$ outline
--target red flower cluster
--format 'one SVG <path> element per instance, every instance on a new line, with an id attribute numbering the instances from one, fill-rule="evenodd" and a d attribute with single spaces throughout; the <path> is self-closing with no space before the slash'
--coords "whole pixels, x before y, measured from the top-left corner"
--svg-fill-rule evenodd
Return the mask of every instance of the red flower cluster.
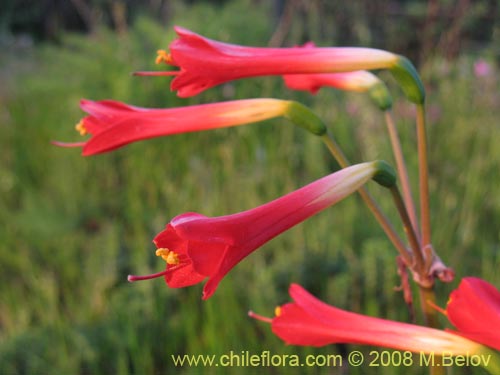
<path id="1" fill-rule="evenodd" d="M 189 97 L 222 83 L 247 77 L 281 75 L 287 87 L 316 93 L 323 86 L 362 92 L 369 91 L 380 108 L 385 110 L 392 105 L 390 95 L 377 77 L 365 70 L 389 68 L 409 99 L 423 108 L 425 90 L 412 64 L 403 57 L 383 50 L 351 47 L 323 48 L 310 44 L 300 48 L 265 48 L 238 46 L 209 39 L 180 27 L 175 27 L 178 37 L 169 45 L 169 51 L 159 50 L 156 62 L 176 67 L 177 71 L 138 72 L 137 75 L 156 75 L 175 76 L 170 87 L 181 97 Z M 264 205 L 232 215 L 209 217 L 196 213 L 185 213 L 173 218 L 155 238 L 156 254 L 166 262 L 166 270 L 150 275 L 129 277 L 129 282 L 163 276 L 170 287 L 177 288 L 193 285 L 208 279 L 203 290 L 203 300 L 210 297 L 226 274 L 242 260 L 273 238 L 350 195 L 371 179 L 394 179 L 382 162 L 370 162 L 345 168 Z M 251 313 L 253 317 L 271 323 L 273 332 L 289 344 L 319 346 L 335 343 L 367 344 L 425 353 L 447 352 L 456 355 L 479 353 L 485 349 L 481 344 L 500 350 L 500 292 L 492 285 L 480 279 L 467 277 L 452 294 L 445 313 L 456 330 L 441 330 L 366 316 L 342 310 L 319 301 L 297 284 L 289 288 L 293 301 L 278 308 L 276 318 L 270 319 Z M 155 137 L 247 124 L 283 115 L 319 137 L 327 133 L 324 124 L 302 106 L 290 101 L 264 98 L 232 101 L 168 109 L 151 109 L 138 107 L 111 100 L 94 101 L 82 100 L 80 106 L 88 114 L 75 127 L 82 135 L 91 134 L 86 142 L 72 143 L 53 142 L 64 147 L 83 147 L 83 156 L 111 151 L 130 143 Z M 426 138 L 420 126 L 419 141 Z M 419 142 L 419 153 L 426 148 Z M 426 171 L 421 180 L 427 181 Z M 335 147 L 331 141 L 328 148 Z"/>

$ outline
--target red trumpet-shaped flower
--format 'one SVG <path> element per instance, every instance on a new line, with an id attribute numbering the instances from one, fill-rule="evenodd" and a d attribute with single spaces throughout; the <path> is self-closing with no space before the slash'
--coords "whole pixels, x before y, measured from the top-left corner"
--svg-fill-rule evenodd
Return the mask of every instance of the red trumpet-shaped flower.
<path id="1" fill-rule="evenodd" d="M 80 104 L 81 108 L 89 114 L 80 121 L 75 128 L 83 135 L 90 134 L 91 138 L 87 142 L 75 143 L 54 142 L 54 144 L 65 147 L 72 147 L 83 146 L 83 155 L 91 155 L 110 151 L 135 141 L 161 136 L 248 124 L 283 115 L 293 121 L 297 120 L 299 125 L 318 135 L 324 131 L 322 122 L 305 108 L 298 103 L 289 100 L 264 99 L 249 99 L 165 109 L 149 109 L 128 105 L 117 101 L 107 100 L 100 101 L 82 100 Z"/>
<path id="2" fill-rule="evenodd" d="M 358 92 L 362 93 L 367 92 L 378 107 L 385 110 L 392 106 L 392 98 L 383 82 L 375 75 L 365 70 L 360 70 L 351 72 L 331 73 L 290 74 L 282 76 L 288 89 L 308 91 L 314 95 L 323 87 L 329 87 L 346 91 Z M 297 48 L 312 49 L 316 48 L 313 42 L 309 42 Z"/>
<path id="3" fill-rule="evenodd" d="M 373 74 L 364 70 L 359 71 L 352 71 L 337 73 L 320 73 L 298 74 L 293 74 L 283 75 L 284 82 L 287 87 L 294 90 L 302 90 L 311 92 L 312 94 L 316 94 L 321 87 L 330 87 L 342 90 L 360 92 L 365 92 L 381 81 Z M 315 44 L 312 42 L 308 42 L 303 45 L 295 48 L 310 50 L 316 48 Z"/>
<path id="4" fill-rule="evenodd" d="M 367 91 L 380 81 L 375 75 L 367 71 L 352 71 L 354 72 L 334 73 L 326 73 L 296 74 L 284 75 L 283 78 L 286 85 L 289 89 L 308 91 L 313 94 L 315 94 L 323 87 L 330 87 L 346 91 L 363 92 Z"/>
<path id="5" fill-rule="evenodd" d="M 386 173 L 386 164 L 382 162 L 370 162 L 349 167 L 318 180 L 289 194 L 256 208 L 230 215 L 217 217 L 207 217 L 197 213 L 186 213 L 174 218 L 154 240 L 155 245 L 159 248 L 155 253 L 167 262 L 167 270 L 148 276 L 129 276 L 129 281 L 133 281 L 163 276 L 170 287 L 184 287 L 198 283 L 208 277 L 208 281 L 204 287 L 203 299 L 207 299 L 214 293 L 219 282 L 232 268 L 251 253 L 279 234 L 339 201 L 355 191 L 371 178 L 377 179 Z"/>
<path id="6" fill-rule="evenodd" d="M 270 48 L 248 47 L 220 42 L 206 38 L 181 27 L 175 27 L 178 38 L 171 43 L 169 47 L 170 52 L 163 50 L 158 51 L 157 63 L 163 62 L 181 69 L 177 71 L 155 72 L 136 72 L 137 75 L 172 75 L 176 76 L 171 85 L 171 89 L 177 92 L 180 97 L 187 97 L 195 95 L 207 89 L 232 80 L 250 77 L 274 75 L 345 72 L 359 70 L 384 69 L 391 69 L 404 88 L 409 88 L 411 94 L 407 92 L 412 101 L 422 102 L 424 97 L 423 87 L 413 66 L 405 58 L 389 52 L 377 49 L 356 47 L 303 48 Z"/>
<path id="7" fill-rule="evenodd" d="M 386 110 L 392 107 L 392 98 L 384 83 L 375 75 L 367 71 L 362 70 L 358 71 L 339 73 L 293 74 L 283 76 L 285 84 L 289 89 L 308 91 L 315 95 L 321 87 L 329 87 L 345 91 L 362 92 L 368 92 L 372 100 L 381 110 Z"/>
<path id="8" fill-rule="evenodd" d="M 445 353 L 453 355 L 468 355 L 480 352 L 481 345 L 455 334 L 431 328 L 366 316 L 350 312 L 328 305 L 317 299 L 300 286 L 296 284 L 292 284 L 289 290 L 290 295 L 294 301 L 277 308 L 276 315 L 273 319 L 266 318 L 250 312 L 250 316 L 272 323 L 273 332 L 288 344 L 310 346 L 322 346 L 337 343 L 346 343 L 379 346 L 420 353 L 434 354 Z"/>
<path id="9" fill-rule="evenodd" d="M 452 292 L 446 309 L 446 314 L 451 323 L 455 326 L 459 334 L 470 339 L 494 348 L 500 351 L 500 294 L 499 290 L 489 283 L 481 279 L 473 277 L 467 277 L 462 280 L 457 289 Z"/>

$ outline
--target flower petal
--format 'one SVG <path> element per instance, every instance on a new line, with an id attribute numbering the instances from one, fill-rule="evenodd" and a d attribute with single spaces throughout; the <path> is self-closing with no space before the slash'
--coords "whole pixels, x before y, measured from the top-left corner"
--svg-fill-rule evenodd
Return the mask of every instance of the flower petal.
<path id="1" fill-rule="evenodd" d="M 500 292 L 492 285 L 481 279 L 473 277 L 465 277 L 461 282 L 458 288 L 451 293 L 449 302 L 446 309 L 449 320 L 457 329 L 459 334 L 494 348 L 500 351 Z"/>

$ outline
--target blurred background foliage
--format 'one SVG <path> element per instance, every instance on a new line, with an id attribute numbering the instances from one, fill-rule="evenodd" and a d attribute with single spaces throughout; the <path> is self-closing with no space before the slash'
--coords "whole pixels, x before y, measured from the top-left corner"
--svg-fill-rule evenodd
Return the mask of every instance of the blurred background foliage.
<path id="1" fill-rule="evenodd" d="M 162 270 L 165 264 L 154 256 L 153 238 L 173 216 L 190 210 L 209 215 L 222 215 L 251 208 L 291 191 L 338 168 L 320 142 L 280 119 L 250 126 L 174 136 L 137 143 L 108 154 L 83 159 L 77 151 L 52 147 L 50 140 L 79 140 L 73 127 L 84 114 L 78 108 L 79 98 L 114 99 L 145 107 L 168 107 L 250 97 L 292 98 L 308 105 L 324 118 L 352 161 L 392 158 L 381 114 L 362 94 L 347 94 L 324 89 L 316 96 L 286 90 L 278 76 L 233 82 L 210 90 L 194 98 L 181 100 L 168 90 L 169 79 L 131 76 L 131 71 L 152 69 L 157 48 L 166 48 L 173 36 L 172 25 L 178 24 L 212 38 L 245 45 L 294 45 L 312 39 L 319 45 L 356 45 L 383 48 L 409 56 L 417 64 L 427 86 L 433 233 L 434 245 L 445 262 L 456 270 L 457 280 L 448 285 L 436 285 L 441 306 L 462 276 L 475 274 L 500 287 L 500 200 L 498 192 L 500 181 L 500 105 L 498 71 L 500 36 L 498 1 L 420 1 L 272 1 L 245 0 L 207 1 L 5 0 L 0 4 L 0 279 L 0 374 L 111 374 L 217 373 L 217 368 L 174 368 L 170 354 L 222 354 L 270 350 L 272 354 L 316 354 L 343 353 L 351 348 L 337 346 L 317 349 L 286 346 L 265 325 L 247 318 L 248 309 L 271 316 L 275 305 L 288 301 L 287 287 L 297 281 L 325 301 L 358 312 L 407 322 L 409 316 L 400 293 L 393 290 L 399 283 L 394 261 L 396 253 L 358 197 L 352 197 L 273 240 L 234 269 L 209 301 L 201 301 L 201 285 L 179 290 L 167 288 L 162 280 L 128 284 L 127 273 L 143 274 Z M 406 102 L 388 74 L 381 72 L 396 98 L 394 108 L 413 182 L 417 176 L 413 106 Z M 367 373 L 363 367 L 357 368 L 286 368 L 287 373 Z M 398 217 L 386 195 L 375 185 L 369 188 L 396 223 Z M 424 374 L 425 368 L 384 368 L 386 374 Z M 483 374 L 483 369 L 453 369 L 450 374 Z M 253 372 L 254 368 L 224 368 L 227 373 Z M 282 373 L 283 368 L 264 368 L 268 373 Z"/>

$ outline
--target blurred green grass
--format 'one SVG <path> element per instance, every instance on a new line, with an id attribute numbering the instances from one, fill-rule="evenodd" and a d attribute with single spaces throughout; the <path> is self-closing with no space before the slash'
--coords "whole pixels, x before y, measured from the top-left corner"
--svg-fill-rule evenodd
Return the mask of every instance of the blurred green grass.
<path id="1" fill-rule="evenodd" d="M 354 311 L 405 321 L 408 316 L 400 294 L 392 289 L 399 283 L 394 264 L 396 253 L 358 197 L 352 197 L 273 240 L 234 269 L 209 301 L 201 302 L 201 285 L 179 290 L 170 289 L 160 280 L 130 284 L 125 280 L 128 273 L 142 274 L 162 270 L 165 264 L 154 256 L 153 238 L 174 215 L 192 210 L 208 215 L 224 215 L 260 205 L 324 175 L 337 168 L 321 142 L 280 119 L 249 126 L 173 136 L 130 145 L 115 152 L 88 158 L 80 157 L 79 151 L 53 147 L 49 141 L 79 139 L 72 126 L 84 115 L 78 108 L 79 98 L 101 99 L 110 98 L 148 107 L 168 107 L 239 98 L 262 97 L 294 98 L 310 106 L 326 121 L 352 161 L 392 158 L 381 115 L 363 95 L 323 91 L 315 97 L 286 91 L 279 78 L 263 78 L 232 83 L 184 101 L 169 92 L 168 79 L 131 77 L 130 71 L 151 69 L 156 49 L 166 46 L 173 36 L 171 29 L 140 18 L 127 34 L 117 35 L 103 29 L 89 37 L 66 35 L 61 45 L 15 50 L 1 58 L 0 119 L 0 374 L 116 374 L 217 373 L 216 368 L 174 368 L 169 354 L 224 354 L 246 350 L 257 354 L 266 349 L 272 353 L 325 354 L 345 350 L 339 346 L 317 349 L 286 346 L 270 333 L 269 327 L 246 317 L 248 309 L 271 316 L 275 305 L 288 301 L 287 287 L 297 281 L 323 300 Z M 424 66 L 422 73 L 428 87 L 431 194 L 434 245 L 444 261 L 456 270 L 457 280 L 450 285 L 437 284 L 440 305 L 462 276 L 476 275 L 500 286 L 500 199 L 498 194 L 500 157 L 498 120 L 500 109 L 498 76 L 473 77 L 474 56 L 463 55 L 453 64 L 436 59 Z M 214 38 L 245 44 L 265 45 L 272 31 L 262 14 L 238 1 L 218 11 L 204 4 L 177 14 L 176 23 Z M 395 111 L 414 182 L 417 175 L 412 109 L 387 75 L 380 76 L 387 79 L 398 102 Z M 386 195 L 376 185 L 369 187 L 396 223 L 397 217 Z M 384 373 L 426 373 L 417 368 L 384 368 Z M 252 372 L 251 368 L 225 368 L 227 373 Z M 311 368 L 311 373 L 338 373 L 330 368 Z M 304 369 L 286 368 L 289 373 L 304 373 Z M 268 368 L 269 373 L 282 373 L 282 368 Z M 456 367 L 452 373 L 473 373 Z M 364 373 L 363 368 L 350 370 L 352 374 Z M 203 21 L 217 16 L 217 24 Z"/>

